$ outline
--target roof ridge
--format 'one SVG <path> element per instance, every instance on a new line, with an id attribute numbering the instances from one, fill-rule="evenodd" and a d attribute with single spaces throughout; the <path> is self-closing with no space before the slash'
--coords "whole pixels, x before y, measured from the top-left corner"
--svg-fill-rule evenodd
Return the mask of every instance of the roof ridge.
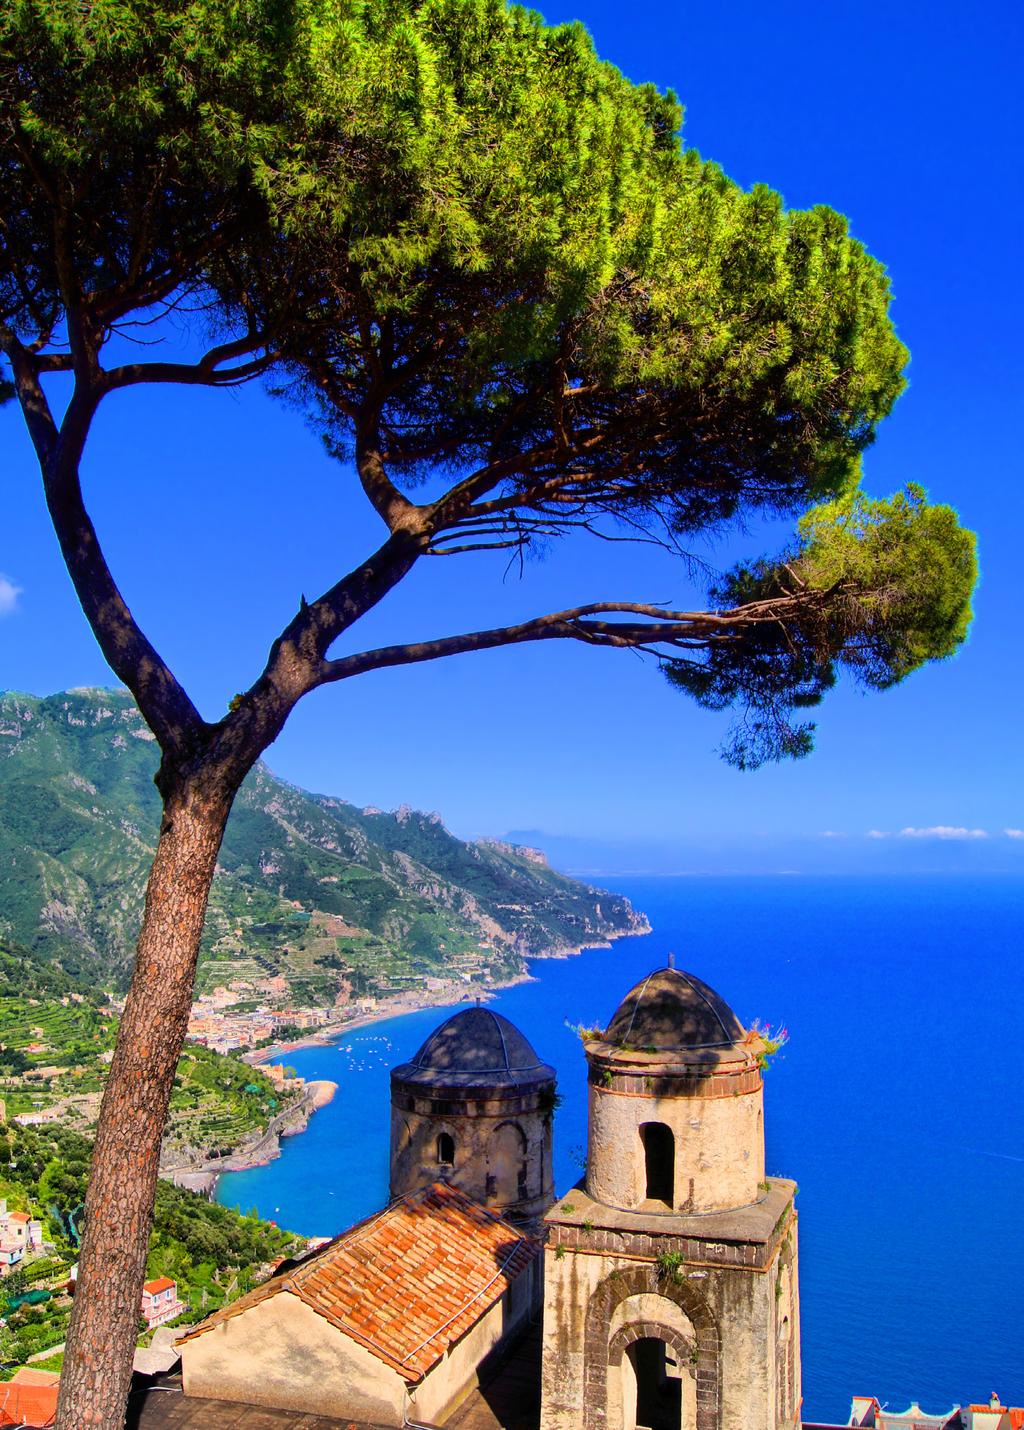
<path id="1" fill-rule="evenodd" d="M 659 970 L 652 970 L 644 980 L 641 988 L 635 999 L 625 1037 L 622 1041 L 627 1042 L 631 1034 L 638 1007 L 651 980 Z"/>
<path id="2" fill-rule="evenodd" d="M 493 1009 L 489 1009 L 484 1010 L 490 1014 L 499 1035 L 501 1041 L 502 1053 L 504 1059 L 505 1069 L 511 1074 L 512 1070 L 510 1062 L 505 1034 L 498 1016 Z"/>

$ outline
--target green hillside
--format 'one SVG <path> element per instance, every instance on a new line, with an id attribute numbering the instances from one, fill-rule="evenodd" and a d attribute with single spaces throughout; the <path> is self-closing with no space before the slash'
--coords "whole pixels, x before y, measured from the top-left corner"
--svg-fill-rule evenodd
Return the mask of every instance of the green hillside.
<path id="1" fill-rule="evenodd" d="M 246 781 L 230 820 L 208 915 L 199 979 L 201 989 L 242 976 L 284 974 L 297 996 L 311 1003 L 328 1003 L 342 987 L 386 993 L 436 974 L 497 979 L 519 970 L 526 956 L 597 941 L 644 925 L 624 898 L 577 883 L 551 870 L 540 855 L 495 842 L 466 843 L 452 836 L 437 817 L 410 811 L 362 811 L 338 799 L 308 793 L 278 779 L 261 764 Z M 43 699 L 12 693 L 0 695 L 0 930 L 69 974 L 123 987 L 139 923 L 145 879 L 156 835 L 159 806 L 152 780 L 158 760 L 155 743 L 127 692 L 103 689 L 66 691 Z"/>
<path id="2" fill-rule="evenodd" d="M 0 1097 L 9 1118 L 48 1112 L 63 1124 L 88 1130 L 94 1126 L 117 1030 L 116 1008 L 104 994 L 42 961 L 38 955 L 0 939 Z M 262 1132 L 288 1099 L 263 1073 L 236 1058 L 187 1042 L 179 1060 L 165 1138 L 165 1150 L 172 1164 L 184 1160 L 197 1162 L 229 1151 Z"/>
<path id="3" fill-rule="evenodd" d="M 8 1369 L 64 1340 L 72 1304 L 64 1289 L 72 1266 L 76 1262 L 91 1144 L 84 1136 L 59 1125 L 34 1130 L 0 1122 L 0 1194 L 11 1207 L 38 1215 L 54 1251 L 5 1277 L 0 1289 L 0 1360 Z M 194 1321 L 240 1295 L 268 1275 L 274 1259 L 301 1249 L 302 1240 L 270 1223 L 217 1206 L 162 1181 L 158 1184 L 147 1268 L 148 1276 L 169 1275 L 177 1281 L 178 1293 L 188 1308 L 182 1320 Z M 24 1303 L 23 1292 L 36 1288 L 50 1292 L 39 1304 Z"/>

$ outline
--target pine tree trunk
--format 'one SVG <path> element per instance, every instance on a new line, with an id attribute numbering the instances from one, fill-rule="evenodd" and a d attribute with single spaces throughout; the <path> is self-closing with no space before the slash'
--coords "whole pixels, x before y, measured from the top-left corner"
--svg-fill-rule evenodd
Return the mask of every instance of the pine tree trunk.
<path id="1" fill-rule="evenodd" d="M 163 823 L 148 885 L 134 971 L 102 1102 L 86 1202 L 86 1225 L 61 1379 L 56 1430 L 119 1429 L 124 1423 L 141 1302 L 161 1146 L 171 1092 L 191 1006 L 195 969 L 209 892 L 226 821 L 235 791 L 215 779 L 173 790 L 165 800 Z"/>

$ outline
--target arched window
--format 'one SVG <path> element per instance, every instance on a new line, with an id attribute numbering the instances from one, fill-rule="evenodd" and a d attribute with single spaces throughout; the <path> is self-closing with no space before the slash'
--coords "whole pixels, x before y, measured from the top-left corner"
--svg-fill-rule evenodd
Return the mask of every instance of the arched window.
<path id="1" fill-rule="evenodd" d="M 455 1145 L 453 1137 L 448 1132 L 441 1132 L 437 1138 L 437 1161 L 440 1166 L 453 1166 L 455 1158 Z"/>
<path id="2" fill-rule="evenodd" d="M 674 1178 L 675 1162 L 674 1137 L 671 1128 L 662 1123 L 650 1122 L 641 1125 L 640 1132 L 645 1161 L 646 1199 L 665 1202 L 670 1208 L 674 1206 Z"/>
<path id="3" fill-rule="evenodd" d="M 528 1169 L 526 1136 L 519 1124 L 512 1122 L 506 1122 L 499 1125 L 490 1135 L 487 1151 L 488 1187 L 487 1196 L 496 1198 L 501 1205 L 508 1206 L 526 1196 Z"/>

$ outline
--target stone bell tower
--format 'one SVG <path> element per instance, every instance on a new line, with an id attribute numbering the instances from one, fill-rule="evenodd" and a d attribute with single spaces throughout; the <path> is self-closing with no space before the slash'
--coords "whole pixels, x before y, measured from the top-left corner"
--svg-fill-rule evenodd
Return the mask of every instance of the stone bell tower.
<path id="1" fill-rule="evenodd" d="M 604 1032 L 585 1042 L 589 1087 L 589 1134 L 586 1178 L 547 1213 L 542 1430 L 796 1430 L 801 1409 L 795 1184 L 764 1177 L 762 1039 L 747 1031 L 716 992 L 690 974 L 668 968 L 651 974 L 628 993 Z"/>
<path id="2" fill-rule="evenodd" d="M 553 1202 L 552 1121 L 556 1098 L 554 1068 L 541 1062 L 528 1041 L 508 1019 L 479 1005 L 459 1012 L 437 1027 L 410 1062 L 396 1067 L 391 1074 L 390 1194 L 393 1199 L 437 1180 L 447 1181 L 512 1220 L 527 1223 L 540 1218 Z"/>

